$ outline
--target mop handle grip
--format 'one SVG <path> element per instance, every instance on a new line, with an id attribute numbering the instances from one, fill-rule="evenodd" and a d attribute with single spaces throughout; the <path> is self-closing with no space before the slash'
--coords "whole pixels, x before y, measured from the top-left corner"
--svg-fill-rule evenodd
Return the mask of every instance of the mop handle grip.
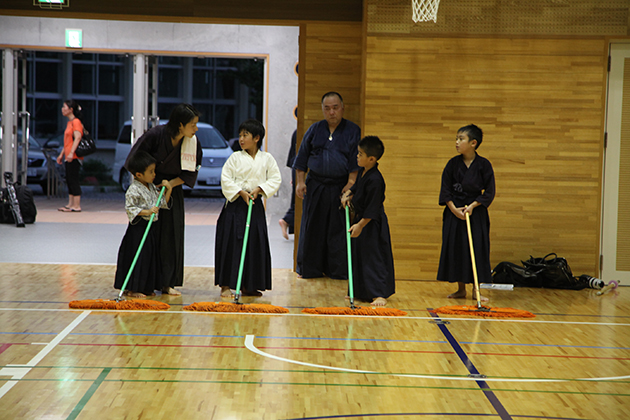
<path id="1" fill-rule="evenodd" d="M 152 213 L 139 246 L 129 270 L 124 282 L 120 290 L 119 297 L 120 299 L 130 278 L 138 259 L 145 241 L 148 235 L 150 228 L 155 216 L 155 213 Z M 155 207 L 159 207 L 164 192 L 166 187 L 163 186 L 158 197 Z"/>
<path id="2" fill-rule="evenodd" d="M 349 215 L 349 210 L 348 206 L 345 206 L 346 235 L 347 243 L 348 272 L 349 286 L 349 296 L 352 303 L 354 298 L 353 285 L 353 274 L 352 263 L 351 240 L 350 226 Z"/>
<path id="3" fill-rule="evenodd" d="M 474 283 L 474 291 L 478 306 L 481 307 L 481 303 L 479 288 L 479 284 L 478 280 L 476 264 L 473 242 L 471 227 L 470 220 L 470 216 L 468 212 L 465 212 L 469 244 L 471 256 L 471 261 L 473 273 Z"/>
<path id="4" fill-rule="evenodd" d="M 245 230 L 243 241 L 243 245 L 241 255 L 237 280 L 235 299 L 236 303 L 237 302 L 241 292 L 242 277 L 245 259 L 250 225 L 253 202 L 250 196 L 248 205 L 248 209 Z"/>

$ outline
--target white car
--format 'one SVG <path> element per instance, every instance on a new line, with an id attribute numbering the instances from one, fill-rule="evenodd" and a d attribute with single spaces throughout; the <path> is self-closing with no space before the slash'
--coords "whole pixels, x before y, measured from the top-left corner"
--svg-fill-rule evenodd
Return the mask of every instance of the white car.
<path id="1" fill-rule="evenodd" d="M 198 130 L 196 134 L 197 138 L 201 145 L 203 156 L 202 162 L 194 189 L 213 191 L 221 191 L 220 181 L 222 168 L 227 159 L 233 151 L 232 150 L 220 132 L 210 124 L 200 122 L 197 124 Z M 114 180 L 120 184 L 125 192 L 131 183 L 131 174 L 123 167 L 131 148 L 131 121 L 126 121 L 120 131 L 116 145 L 114 165 L 112 173 Z M 166 124 L 168 120 L 160 120 L 160 124 Z M 191 189 L 184 185 L 184 191 Z"/>

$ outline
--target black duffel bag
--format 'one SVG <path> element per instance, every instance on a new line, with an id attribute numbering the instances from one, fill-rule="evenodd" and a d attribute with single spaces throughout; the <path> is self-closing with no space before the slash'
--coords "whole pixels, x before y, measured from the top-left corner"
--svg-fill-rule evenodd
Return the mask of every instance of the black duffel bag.
<path id="1" fill-rule="evenodd" d="M 523 266 L 531 273 L 535 273 L 541 285 L 537 287 L 560 289 L 568 289 L 579 290 L 587 287 L 587 284 L 574 277 L 570 268 L 565 258 L 559 257 L 554 253 L 550 253 L 541 258 L 530 257 L 527 261 L 522 261 Z"/>
<path id="2" fill-rule="evenodd" d="M 542 287 L 540 279 L 536 274 L 521 266 L 510 262 L 505 261 L 499 263 L 492 271 L 492 281 L 496 284 L 512 284 L 517 287 Z"/>

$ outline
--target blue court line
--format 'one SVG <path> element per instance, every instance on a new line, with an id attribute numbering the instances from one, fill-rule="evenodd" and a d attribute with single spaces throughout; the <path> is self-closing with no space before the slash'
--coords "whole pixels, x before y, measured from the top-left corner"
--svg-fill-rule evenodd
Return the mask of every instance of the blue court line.
<path id="1" fill-rule="evenodd" d="M 498 417 L 498 414 L 472 413 L 436 413 L 381 413 L 337 415 L 310 417 L 304 417 L 285 419 L 283 420 L 314 420 L 337 419 L 342 419 L 361 418 L 366 419 L 372 417 L 391 417 L 389 416 L 398 417 L 403 416 L 407 417 L 412 416 L 442 416 L 450 418 L 453 417 Z M 540 416 L 530 415 L 514 415 L 513 418 L 532 419 L 557 420 L 585 420 L 574 418 Z"/>
<path id="2" fill-rule="evenodd" d="M 257 336 L 257 338 L 264 339 L 310 340 L 315 341 L 376 342 L 426 343 L 441 344 L 447 343 L 447 341 L 437 340 L 402 340 L 380 339 L 348 338 L 320 337 L 300 337 L 278 336 Z M 598 346 L 573 345 L 551 344 L 519 343 L 485 342 L 475 342 L 461 341 L 460 344 L 471 345 L 489 345 L 504 346 L 527 347 L 571 348 L 584 349 L 607 350 L 618 350 L 629 351 L 630 347 Z M 69 336 L 112 336 L 165 337 L 181 337 L 204 338 L 243 338 L 245 335 L 214 335 L 192 334 L 137 334 L 115 333 L 73 333 Z M 0 335 L 57 335 L 57 332 L 0 332 Z"/>
<path id="3" fill-rule="evenodd" d="M 445 324 L 436 324 L 440 329 L 460 359 L 468 370 L 470 374 L 476 375 L 480 374 L 474 365 L 460 345 L 450 332 Z M 480 388 L 484 391 L 484 395 L 491 404 L 502 420 L 512 420 L 512 418 L 505 408 L 491 389 L 486 381 L 480 380 L 476 382 Z M 441 318 L 436 313 L 430 312 L 431 316 L 437 319 Z"/>

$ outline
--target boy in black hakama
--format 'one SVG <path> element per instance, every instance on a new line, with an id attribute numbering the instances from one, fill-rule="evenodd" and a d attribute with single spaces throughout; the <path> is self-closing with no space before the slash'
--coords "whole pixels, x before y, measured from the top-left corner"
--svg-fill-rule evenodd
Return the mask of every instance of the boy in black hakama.
<path id="1" fill-rule="evenodd" d="M 468 125 L 457 130 L 456 149 L 460 153 L 448 162 L 443 172 L 439 204 L 446 206 L 443 213 L 442 246 L 437 279 L 443 281 L 458 282 L 458 290 L 447 297 L 452 298 L 463 298 L 467 295 L 465 285 L 474 282 L 465 213 L 469 213 L 478 279 L 480 283 L 491 283 L 490 247 L 489 234 L 490 223 L 487 209 L 495 197 L 495 182 L 493 169 L 490 162 L 477 154 L 476 150 L 482 142 L 483 131 L 475 125 Z M 486 297 L 481 297 L 482 301 L 487 301 Z"/>
<path id="2" fill-rule="evenodd" d="M 356 298 L 372 302 L 372 306 L 385 306 L 389 297 L 395 293 L 394 265 L 388 221 L 383 205 L 385 197 L 385 182 L 379 170 L 377 161 L 382 155 L 385 149 L 382 142 L 377 136 L 367 136 L 359 142 L 357 161 L 360 169 L 355 183 L 350 190 L 342 196 L 342 204 L 346 207 L 351 201 L 355 214 L 350 231 L 352 239 L 353 282 L 354 294 Z"/>
<path id="3" fill-rule="evenodd" d="M 229 298 L 232 294 L 231 289 L 236 290 L 248 210 L 248 201 L 253 200 L 249 234 L 242 274 L 241 292 L 245 296 L 261 296 L 263 291 L 272 289 L 272 269 L 266 217 L 262 197 L 273 196 L 279 189 L 281 182 L 281 175 L 276 162 L 271 154 L 261 150 L 262 143 L 265 133 L 264 126 L 258 121 L 249 119 L 239 126 L 239 143 L 242 150 L 234 152 L 228 159 L 222 168 L 221 179 L 222 192 L 226 198 L 226 202 L 217 221 L 215 243 L 215 285 L 221 286 L 221 296 Z"/>
<path id="4" fill-rule="evenodd" d="M 162 185 L 166 188 L 165 193 L 156 207 L 156 203 L 161 191 L 153 183 L 155 176 L 155 159 L 146 152 L 140 151 L 129 158 L 129 169 L 133 170 L 134 178 L 125 195 L 125 208 L 129 219 L 129 223 L 124 237 L 119 248 L 114 288 L 121 289 L 132 265 L 149 223 L 152 214 L 155 214 L 153 222 L 157 221 L 159 209 L 168 209 L 168 203 L 171 196 L 172 188 L 168 182 L 163 181 Z M 161 287 L 162 281 L 162 268 L 160 263 L 158 238 L 155 229 L 150 228 L 133 270 L 125 287 L 124 295 L 129 297 L 142 298 L 148 295 L 154 295 L 154 290 Z"/>

